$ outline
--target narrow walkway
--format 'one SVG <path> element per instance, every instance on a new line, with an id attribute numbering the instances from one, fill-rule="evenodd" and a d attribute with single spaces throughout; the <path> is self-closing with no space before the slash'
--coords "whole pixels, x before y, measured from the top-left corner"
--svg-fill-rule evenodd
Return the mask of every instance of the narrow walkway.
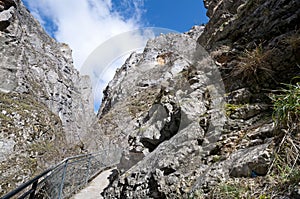
<path id="1" fill-rule="evenodd" d="M 111 171 L 115 168 L 112 168 L 112 169 L 104 171 L 101 173 L 93 180 L 88 184 L 86 188 L 83 189 L 78 193 L 71 198 L 72 199 L 103 199 L 103 198 L 100 194 L 107 186 L 109 183 L 108 177 L 109 177 L 112 172 Z"/>

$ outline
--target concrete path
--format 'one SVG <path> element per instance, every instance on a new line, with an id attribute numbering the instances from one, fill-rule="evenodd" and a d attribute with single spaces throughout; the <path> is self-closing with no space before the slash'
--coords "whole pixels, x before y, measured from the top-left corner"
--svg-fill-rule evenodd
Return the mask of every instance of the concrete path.
<path id="1" fill-rule="evenodd" d="M 100 194 L 104 189 L 105 188 L 108 186 L 109 182 L 108 178 L 112 172 L 111 171 L 116 168 L 112 168 L 112 169 L 104 171 L 101 173 L 93 180 L 88 184 L 86 188 L 83 189 L 71 198 L 72 199 L 103 199 L 103 198 Z"/>

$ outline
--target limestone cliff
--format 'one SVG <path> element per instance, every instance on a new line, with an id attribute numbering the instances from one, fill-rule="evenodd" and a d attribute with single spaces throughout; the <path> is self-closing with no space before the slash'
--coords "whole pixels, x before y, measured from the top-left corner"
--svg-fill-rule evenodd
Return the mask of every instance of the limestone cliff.
<path id="1" fill-rule="evenodd" d="M 300 2 L 297 0 L 245 0 L 231 1 L 227 0 L 221 1 L 215 1 L 205 0 L 205 4 L 208 10 L 207 14 L 210 19 L 209 23 L 206 25 L 204 33 L 199 37 L 198 42 L 207 49 L 220 67 L 225 82 L 228 80 L 231 82 L 225 83 L 229 90 L 234 90 L 241 86 L 250 87 L 271 88 L 278 85 L 278 82 L 290 82 L 290 78 L 299 75 L 299 67 L 296 65 L 299 64 L 299 28 Z M 250 56 L 254 58 L 256 63 L 252 67 L 253 70 L 246 70 L 246 72 L 242 72 L 240 62 L 247 62 L 251 61 Z M 238 81 L 232 82 L 229 77 L 240 79 Z"/>
<path id="2" fill-rule="evenodd" d="M 124 149 L 121 162 L 118 166 L 119 176 L 112 181 L 103 194 L 107 198 L 252 198 L 283 198 L 299 198 L 299 160 L 297 154 L 299 154 L 299 128 L 288 128 L 276 125 L 272 117 L 273 105 L 269 96 L 281 87 L 282 82 L 289 83 L 293 77 L 300 75 L 299 60 L 299 1 L 275 0 L 245 0 L 241 1 L 219 0 L 205 1 L 210 20 L 202 34 L 198 31 L 199 38 L 191 34 L 175 34 L 163 35 L 149 41 L 143 53 L 133 54 L 119 70 L 104 92 L 105 96 L 98 116 L 104 132 L 95 142 L 104 136 L 109 138 Z M 300 124 L 298 120 L 294 127 Z M 284 167 L 289 169 L 279 169 Z"/>
<path id="3" fill-rule="evenodd" d="M 46 34 L 43 29 L 24 6 L 20 0 L 0 0 L 0 7 L 0 129 L 0 179 L 1 183 L 0 194 L 31 178 L 35 174 L 61 160 L 66 156 L 76 153 L 81 153 L 84 148 L 82 138 L 95 117 L 93 111 L 92 91 L 89 78 L 80 76 L 78 72 L 74 67 L 71 55 L 71 50 L 68 45 L 59 43 Z"/>
<path id="4" fill-rule="evenodd" d="M 0 75 L 1 79 L 0 86 L 0 165 L 1 193 L 5 192 L 66 155 L 86 149 L 93 151 L 106 149 L 112 155 L 122 157 L 115 176 L 111 177 L 111 183 L 102 194 L 108 198 L 300 198 L 300 180 L 299 155 L 300 151 L 299 116 L 292 115 L 294 123 L 286 125 L 278 125 L 272 116 L 273 110 L 273 103 L 269 96 L 280 89 L 282 83 L 296 83 L 293 77 L 300 76 L 299 59 L 299 0 L 204 0 L 210 22 L 204 27 L 196 26 L 186 33 L 162 35 L 150 40 L 142 53 L 133 53 L 116 73 L 114 78 L 104 91 L 104 98 L 96 119 L 93 115 L 90 84 L 88 77 L 81 77 L 72 65 L 71 51 L 66 44 L 57 43 L 47 35 L 19 0 L 0 0 Z M 117 148 L 121 148 L 124 152 L 118 152 Z"/>

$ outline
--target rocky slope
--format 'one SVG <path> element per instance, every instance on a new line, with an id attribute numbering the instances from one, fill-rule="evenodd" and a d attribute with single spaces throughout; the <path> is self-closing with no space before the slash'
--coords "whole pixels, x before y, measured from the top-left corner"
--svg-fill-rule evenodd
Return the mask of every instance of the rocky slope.
<path id="1" fill-rule="evenodd" d="M 38 102 L 31 96 L 27 94 L 9 93 L 10 94 L 0 93 L 0 126 L 1 124 L 0 145 L 1 150 L 0 157 L 0 172 L 1 176 L 0 191 L 1 195 L 27 180 L 40 173 L 46 168 L 48 168 L 65 157 L 62 151 L 66 150 L 67 143 L 65 137 L 60 118 L 49 110 L 44 104 Z"/>
<path id="2" fill-rule="evenodd" d="M 227 0 L 221 1 L 212 1 L 206 0 L 205 3 L 208 9 L 207 14 L 210 19 L 209 23 L 206 25 L 204 34 L 199 37 L 198 42 L 208 50 L 209 50 L 212 57 L 217 62 L 224 77 L 225 85 L 228 86 L 228 90 L 233 90 L 242 86 L 249 87 L 272 88 L 272 85 L 276 86 L 280 82 L 290 82 L 291 77 L 297 76 L 299 73 L 299 46 L 299 19 L 300 11 L 299 7 L 300 3 L 298 0 L 294 0 L 290 1 L 286 0 L 261 0 L 231 1 Z M 242 62 L 250 62 L 252 57 L 252 66 L 240 64 Z M 241 79 L 232 83 L 230 77 Z M 248 66 L 251 70 L 241 70 Z M 225 82 L 228 78 L 230 82 Z"/>
<path id="3" fill-rule="evenodd" d="M 73 66 L 70 48 L 65 44 L 58 43 L 48 36 L 37 21 L 31 15 L 20 0 L 0 0 L 0 7 L 0 120 L 0 164 L 0 178 L 1 184 L 0 193 L 3 193 L 30 178 L 37 173 L 65 157 L 77 153 L 81 153 L 84 148 L 82 137 L 86 132 L 95 117 L 93 111 L 93 102 L 90 81 L 88 77 L 80 76 L 78 72 Z"/>
<path id="4" fill-rule="evenodd" d="M 299 129 L 277 126 L 272 118 L 273 104 L 268 95 L 281 87 L 280 82 L 289 83 L 293 77 L 300 75 L 299 60 L 299 1 L 270 0 L 264 1 L 255 0 L 231 1 L 223 0 L 205 1 L 210 20 L 202 34 L 198 31 L 199 38 L 192 34 L 179 35 L 173 34 L 160 36 L 153 40 L 150 40 L 142 54 L 132 54 L 110 83 L 104 92 L 105 96 L 98 115 L 100 124 L 104 130 L 104 134 L 99 133 L 95 141 L 100 140 L 102 136 L 108 137 L 124 150 L 118 169 L 120 174 L 114 178 L 103 194 L 107 198 L 250 198 L 300 198 L 299 158 Z"/>
<path id="5" fill-rule="evenodd" d="M 0 92 L 0 193 L 5 192 L 67 155 L 87 149 L 93 151 L 106 149 L 113 156 L 121 156 L 121 161 L 110 180 L 110 184 L 102 194 L 108 198 L 300 198 L 300 180 L 299 155 L 300 151 L 299 117 L 292 118 L 295 122 L 288 125 L 279 125 L 272 119 L 273 103 L 268 96 L 281 87 L 281 82 L 289 83 L 293 77 L 300 76 L 299 61 L 299 0 L 204 0 L 211 21 L 204 27 L 194 27 L 188 33 L 162 35 L 148 42 L 142 54 L 133 53 L 119 70 L 104 92 L 104 98 L 96 120 L 94 119 L 89 81 L 88 77 L 81 77 L 72 65 L 71 51 L 66 44 L 57 43 L 47 35 L 19 0 L 0 0 Z"/>

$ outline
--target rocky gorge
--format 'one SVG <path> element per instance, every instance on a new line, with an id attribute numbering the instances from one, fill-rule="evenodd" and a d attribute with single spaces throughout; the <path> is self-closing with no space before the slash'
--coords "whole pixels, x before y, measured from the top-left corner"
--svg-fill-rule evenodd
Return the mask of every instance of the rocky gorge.
<path id="1" fill-rule="evenodd" d="M 98 114 L 94 116 L 91 89 L 88 77 L 82 76 L 73 68 L 71 51 L 67 45 L 58 43 L 48 36 L 19 0 L 0 0 L 0 53 L 1 57 L 0 108 L 0 168 L 1 184 L 0 193 L 4 193 L 19 184 L 68 155 L 91 151 L 122 148 L 122 158 L 117 166 L 116 175 L 102 194 L 106 198 L 300 198 L 300 164 L 299 81 L 300 71 L 299 26 L 300 2 L 296 0 L 204 0 L 210 22 L 204 26 L 195 26 L 188 33 L 161 35 L 149 41 L 142 53 L 133 53 L 117 71 L 113 79 L 104 90 L 104 97 Z M 287 85 L 294 89 L 290 98 L 295 101 L 286 118 L 277 113 L 278 102 L 283 101 L 282 93 Z"/>

